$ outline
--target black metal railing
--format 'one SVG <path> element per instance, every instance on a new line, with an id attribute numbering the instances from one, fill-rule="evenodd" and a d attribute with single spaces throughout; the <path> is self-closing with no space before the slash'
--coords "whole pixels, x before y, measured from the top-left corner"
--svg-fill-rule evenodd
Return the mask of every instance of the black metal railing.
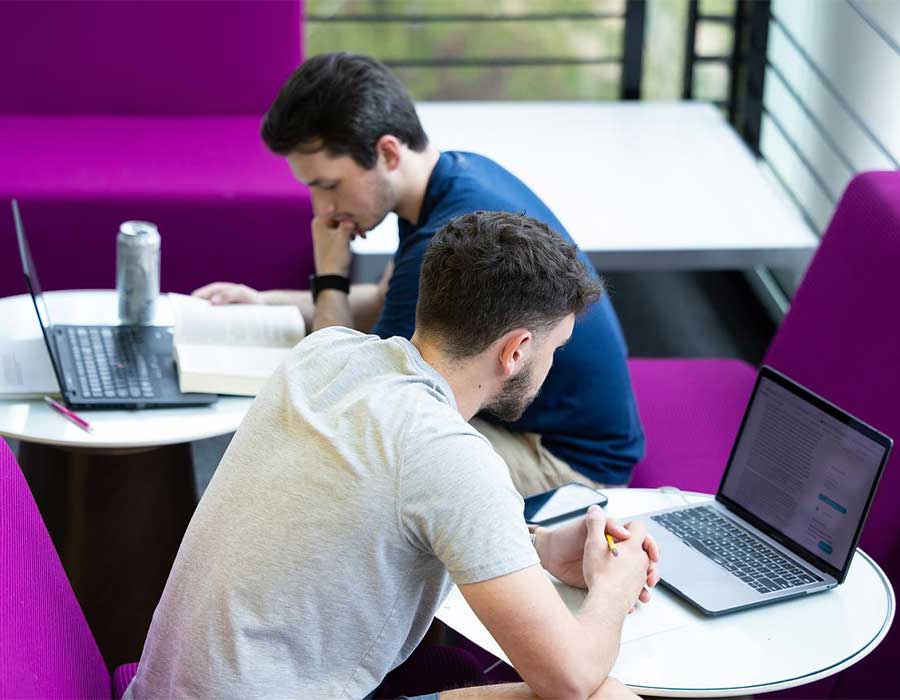
<path id="1" fill-rule="evenodd" d="M 714 65 L 722 66 L 731 76 L 727 89 L 729 97 L 709 100 L 723 109 L 730 108 L 731 96 L 735 82 L 733 74 L 739 58 L 733 51 L 727 54 L 704 54 L 697 51 L 697 30 L 705 25 L 723 25 L 733 28 L 733 47 L 737 45 L 739 2 L 734 14 L 704 13 L 698 0 L 690 0 L 688 4 L 688 14 L 686 27 L 682 90 L 682 99 L 695 99 L 696 75 L 697 66 Z"/>
<path id="2" fill-rule="evenodd" d="M 452 68 L 539 67 L 620 65 L 619 95 L 622 100 L 640 100 L 643 63 L 645 24 L 645 0 L 626 0 L 623 12 L 538 12 L 514 14 L 510 13 L 433 13 L 401 14 L 397 13 L 307 14 L 304 19 L 307 24 L 326 23 L 401 24 L 418 25 L 453 23 L 549 22 L 574 21 L 620 22 L 622 26 L 622 50 L 620 54 L 595 56 L 578 56 L 556 55 L 527 57 L 523 56 L 487 56 L 483 57 L 461 56 L 408 58 L 404 57 L 380 57 L 385 64 L 395 69 L 419 68 L 424 69 Z"/>

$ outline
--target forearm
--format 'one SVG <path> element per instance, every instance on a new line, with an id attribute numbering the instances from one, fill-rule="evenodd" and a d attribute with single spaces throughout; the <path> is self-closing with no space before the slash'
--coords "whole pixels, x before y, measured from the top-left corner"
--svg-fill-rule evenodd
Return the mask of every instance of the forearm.
<path id="1" fill-rule="evenodd" d="M 324 289 L 318 295 L 315 306 L 315 311 L 312 326 L 312 332 L 325 328 L 334 326 L 353 327 L 353 317 L 348 294 L 340 290 Z"/>
<path id="2" fill-rule="evenodd" d="M 379 318 L 384 302 L 384 289 L 378 284 L 353 284 L 348 299 L 352 321 L 348 326 L 364 332 L 370 332 Z M 270 290 L 261 293 L 264 303 L 268 305 L 292 305 L 298 307 L 308 328 L 315 329 L 332 325 L 346 325 L 342 323 L 325 323 L 319 326 L 316 322 L 316 309 L 310 291 L 286 290 Z M 335 311 L 330 308 L 325 311 L 330 315 Z"/>
<path id="3" fill-rule="evenodd" d="M 315 308 L 314 306 L 311 293 L 307 290 L 269 290 L 261 293 L 264 304 L 269 305 L 290 305 L 298 307 L 308 328 L 312 328 Z"/>
<path id="4" fill-rule="evenodd" d="M 596 583 L 586 597 L 580 609 L 574 613 L 577 631 L 574 638 L 579 640 L 578 651 L 585 668 L 597 671 L 594 678 L 597 683 L 602 682 L 612 668 L 618 653 L 622 626 L 631 604 L 623 591 L 612 590 Z M 570 580 L 571 584 L 584 587 L 583 579 L 578 583 L 571 581 L 571 571 L 567 577 L 566 572 L 558 569 L 552 561 L 560 555 L 552 550 L 559 548 L 559 542 L 554 539 L 553 530 L 538 526 L 534 532 L 534 544 L 543 568 L 561 579 Z M 562 533 L 556 531 L 557 539 Z M 579 575 L 581 566 L 579 561 Z"/>
<path id="5" fill-rule="evenodd" d="M 574 614 L 579 630 L 580 648 L 586 668 L 594 669 L 596 673 L 596 681 L 598 685 L 605 680 L 613 667 L 619 652 L 621 640 L 621 631 L 630 606 L 620 591 L 603 590 L 596 586 L 589 592 L 580 609 Z"/>
<path id="6" fill-rule="evenodd" d="M 439 693 L 439 700 L 539 700 L 537 695 L 524 683 L 510 683 L 497 685 L 463 688 Z M 639 700 L 641 699 L 616 679 L 608 678 L 587 700 Z"/>
<path id="7" fill-rule="evenodd" d="M 353 323 L 353 328 L 366 333 L 371 332 L 380 316 L 384 305 L 384 288 L 377 284 L 356 284 L 351 286 L 349 301 Z"/>

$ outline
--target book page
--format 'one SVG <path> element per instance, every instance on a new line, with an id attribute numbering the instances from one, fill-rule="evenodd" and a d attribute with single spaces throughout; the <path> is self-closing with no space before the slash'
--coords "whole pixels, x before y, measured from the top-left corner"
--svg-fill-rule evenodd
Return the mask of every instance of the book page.
<path id="1" fill-rule="evenodd" d="M 290 348 L 245 346 L 236 351 L 233 347 L 221 346 L 180 344 L 175 350 L 181 392 L 204 392 L 251 396 L 255 396 L 263 385 L 290 353 Z"/>
<path id="2" fill-rule="evenodd" d="M 291 348 L 305 336 L 305 324 L 298 308 L 291 306 L 273 306 L 242 304 L 215 306 L 203 299 L 174 293 L 168 293 L 174 319 L 174 342 L 176 346 L 183 344 L 196 345 L 257 346 Z"/>

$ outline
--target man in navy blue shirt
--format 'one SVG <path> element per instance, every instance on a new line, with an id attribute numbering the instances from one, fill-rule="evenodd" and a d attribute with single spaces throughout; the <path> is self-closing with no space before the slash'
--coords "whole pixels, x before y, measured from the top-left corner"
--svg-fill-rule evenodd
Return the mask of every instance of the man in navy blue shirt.
<path id="1" fill-rule="evenodd" d="M 452 218 L 477 210 L 522 213 L 542 221 L 571 242 L 571 237 L 548 207 L 515 176 L 484 156 L 463 152 L 439 152 L 427 139 L 406 89 L 384 65 L 369 57 L 342 53 L 310 57 L 285 83 L 263 121 L 262 138 L 273 152 L 285 156 L 296 178 L 310 189 L 315 217 L 312 224 L 316 275 L 311 280 L 311 292 L 276 290 L 262 292 L 234 283 L 212 283 L 194 293 L 215 303 L 297 304 L 312 330 L 340 324 L 386 337 L 398 335 L 408 338 L 413 334 L 421 264 L 432 236 Z M 644 454 L 644 438 L 628 374 L 624 337 L 607 295 L 578 319 L 570 342 L 556 353 L 554 364 L 539 396 L 520 419 L 509 424 L 486 414 L 472 421 L 508 463 L 515 485 L 525 497 L 572 481 L 593 485 L 625 485 L 630 479 L 633 466 Z M 351 241 L 373 229 L 392 210 L 399 216 L 399 246 L 379 285 L 350 285 Z M 583 251 L 580 258 L 592 267 Z"/>

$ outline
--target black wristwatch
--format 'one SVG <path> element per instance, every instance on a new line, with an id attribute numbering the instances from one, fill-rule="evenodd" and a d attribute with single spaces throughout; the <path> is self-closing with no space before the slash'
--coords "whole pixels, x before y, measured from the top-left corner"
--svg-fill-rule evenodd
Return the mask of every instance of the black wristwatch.
<path id="1" fill-rule="evenodd" d="M 341 275 L 332 274 L 326 275 L 316 275 L 314 274 L 309 277 L 310 283 L 310 288 L 312 295 L 314 304 L 320 292 L 326 289 L 334 289 L 349 294 L 350 288 L 350 282 L 349 278 Z"/>

